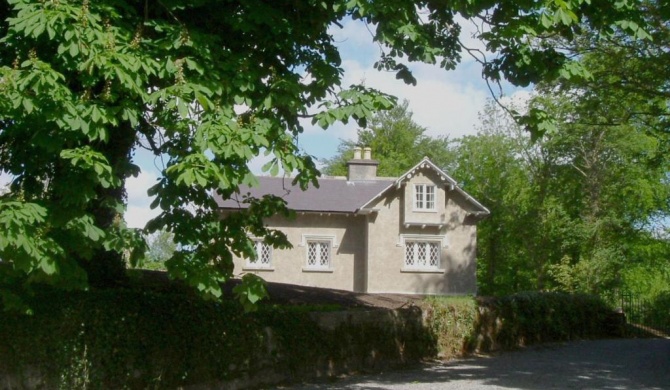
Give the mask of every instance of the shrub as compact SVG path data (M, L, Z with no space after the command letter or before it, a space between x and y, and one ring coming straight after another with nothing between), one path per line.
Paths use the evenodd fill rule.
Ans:
M480 312L489 311L489 316L494 316L496 324L492 324L491 321L480 321L478 332L480 336L489 337L494 334L496 339L486 343L492 346L497 345L502 348L510 348L543 342L563 341L604 336L607 331L607 323L611 310L601 299L596 296L553 292L542 293L536 292L524 292L492 300L480 300Z
M608 322L611 317L611 309L597 296L554 293L527 292L501 297L459 298L430 298L425 301L426 321L438 341L440 355L448 358L476 351L485 352L500 349L511 349L535 343L561 341L609 336L610 328Z
M477 305L475 299L471 297L429 297L424 302L423 309L427 324L431 332L436 335L437 345L440 357L448 359L464 355L471 349L477 316Z
M670 291L667 291L660 293L651 301L648 317L646 322L666 331L670 331Z

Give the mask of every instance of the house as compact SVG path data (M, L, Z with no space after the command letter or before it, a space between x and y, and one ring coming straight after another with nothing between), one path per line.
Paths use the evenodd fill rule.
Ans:
M490 211L460 188L455 181L426 157L399 178L376 177L378 161L371 159L370 148L356 148L353 160L348 162L348 176L320 178L320 188L311 188L305 191L291 185L291 179L280 177L259 177L260 187L242 190L256 197L271 193L284 198L290 208L296 211L295 219L274 217L266 221L267 225L285 233L294 248L285 250L274 249L260 240L256 240L257 259L235 259L236 269L260 274L267 281L372 293L449 294L476 294L476 223ZM236 198L224 200L219 197L217 201L225 214L245 206Z

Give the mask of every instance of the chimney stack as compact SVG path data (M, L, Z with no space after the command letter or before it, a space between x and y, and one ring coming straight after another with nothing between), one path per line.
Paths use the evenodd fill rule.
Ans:
M377 176L377 167L379 162L371 159L371 148L366 146L363 150L359 147L354 147L354 155L353 159L347 162L348 170L348 181L360 181L375 180ZM361 158L361 152L363 152L363 158Z

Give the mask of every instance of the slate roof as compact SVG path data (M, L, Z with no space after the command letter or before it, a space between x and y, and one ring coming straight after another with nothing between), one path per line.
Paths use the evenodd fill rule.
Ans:
M248 205L241 203L247 193L256 198L269 194L281 197L287 202L287 207L296 211L307 212L355 213L362 209L366 209L375 199L381 196L393 187L399 188L405 181L410 179L420 169L431 169L439 175L443 185L449 186L451 190L460 193L466 201L472 204L475 208L474 215L485 216L490 214L489 210L457 185L457 182L424 156L424 159L398 178L379 178L372 180L349 181L343 178L319 178L319 189L312 186L303 192L299 186L291 186L292 178L286 177L259 177L259 186L253 188L241 187L239 194L235 195L230 199L224 200L217 193L214 197L219 207L226 209L237 209L249 207Z
M319 189L311 186L305 191L301 190L299 186L291 186L292 178L274 177L259 177L259 186L254 188L242 187L239 194L234 196L230 199L224 200L218 194L214 196L220 208L231 209L246 208L247 204L242 204L243 196L248 193L252 196L259 197L267 194L271 194L281 197L287 201L287 207L296 211L313 212L354 213L364 205L393 184L395 180L387 179L380 179L365 181L348 181L342 178L319 178Z

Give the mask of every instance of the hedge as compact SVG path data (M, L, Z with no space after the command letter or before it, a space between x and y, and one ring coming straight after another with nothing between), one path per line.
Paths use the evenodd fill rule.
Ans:
M34 315L5 312L0 319L0 374L14 379L13 387L85 389L133 388L175 388L189 385L218 384L258 377L271 376L279 372L283 380L332 375L362 367L373 367L384 362L402 363L418 360L427 355L434 355L434 341L422 327L420 311L404 311L405 318L391 318L390 325L344 323L328 330L319 327L310 312L321 310L332 310L332 306L262 306L256 313L245 313L236 302L207 302L187 294L126 289L74 292L42 289L29 302Z
M261 306L258 312L246 314L235 301L207 302L182 291L161 291L137 289L118 289L83 292L69 292L45 288L39 290L28 302L34 312L31 316L5 311L0 318L0 373L6 378L4 387L88 389L125 388L129 389L174 388L192 385L227 387L226 383L274 383L278 381L327 376L364 369L377 369L433 357L440 351L442 357L461 356L470 352L513 348L534 343L606 336L611 311L600 299L591 296L554 293L526 293L497 298L432 298L425 301L422 312L417 308L394 311L383 310L359 312L354 322L352 312L322 312L339 308L331 306Z
M428 324L437 338L441 355L448 358L466 355L472 352L486 352L511 349L538 343L620 336L622 329L618 328L611 308L599 297L591 295L550 292L525 292L502 297L454 298L433 298L426 301L425 310Z

